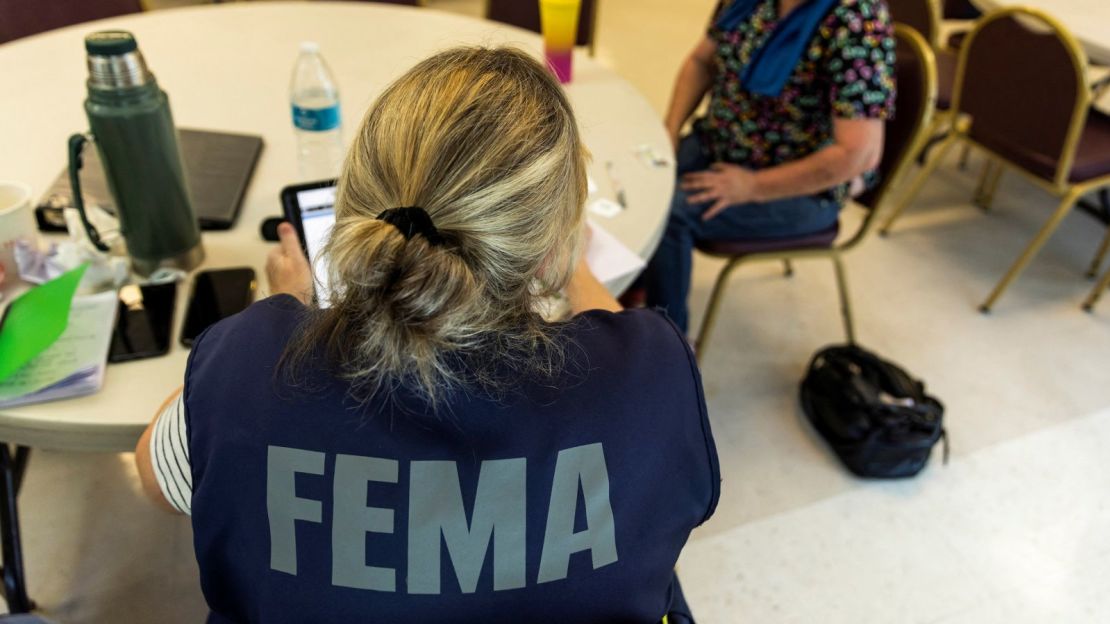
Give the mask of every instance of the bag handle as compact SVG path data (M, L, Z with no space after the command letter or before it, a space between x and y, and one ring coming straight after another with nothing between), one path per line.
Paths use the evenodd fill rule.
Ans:
M856 345L848 345L848 349L881 378L883 384L895 389L898 393L906 396L925 395L923 384L911 376L898 366Z

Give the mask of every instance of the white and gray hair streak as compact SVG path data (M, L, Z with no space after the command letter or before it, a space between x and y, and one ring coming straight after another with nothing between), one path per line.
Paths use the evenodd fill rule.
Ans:
M536 311L536 300L560 291L570 279L578 249L586 191L586 155L569 101L558 83L539 62L518 49L465 47L444 51L418 64L386 89L363 119L343 167L337 195L335 226L324 250L333 291L329 308L311 308L282 359L292 369L325 366L351 382L352 393L362 401L400 384L434 405L445 390L472 383L490 389L507 381L505 376L554 375L561 364L558 327L544 321ZM428 213L445 242L436 246L418 234L407 240L397 228L376 218L383 210L416 205Z

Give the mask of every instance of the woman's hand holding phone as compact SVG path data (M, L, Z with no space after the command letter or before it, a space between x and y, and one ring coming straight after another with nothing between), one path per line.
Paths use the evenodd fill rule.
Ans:
M266 272L271 294L289 294L305 304L311 301L313 289L312 271L293 226L286 222L278 226L279 245L268 254Z

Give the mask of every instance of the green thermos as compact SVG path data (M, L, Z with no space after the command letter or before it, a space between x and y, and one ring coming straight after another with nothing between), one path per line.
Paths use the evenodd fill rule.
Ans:
M74 201L91 241L104 252L108 249L87 217L81 195L79 176L82 149L90 138L95 143L116 208L120 227L136 272L146 275L161 267L172 267L188 270L198 265L204 257L198 222L191 203L168 99L149 71L132 34L124 31L103 31L86 36L85 45L88 56L88 97L85 104L91 135L75 134L69 138L69 174Z

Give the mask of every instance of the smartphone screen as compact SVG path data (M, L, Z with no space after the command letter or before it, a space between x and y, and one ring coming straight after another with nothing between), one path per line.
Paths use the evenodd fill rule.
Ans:
M189 303L181 338L182 345L191 346L196 337L205 329L218 321L241 311L250 305L253 301L256 285L255 271L250 268L235 268L199 272L195 277L192 295Z
M176 283L172 283L137 286L126 286L120 291L119 309L108 358L109 362L121 362L165 355L170 345L177 287Z

